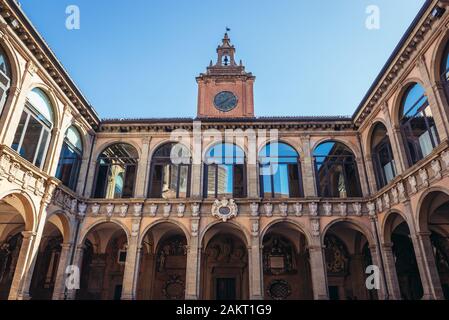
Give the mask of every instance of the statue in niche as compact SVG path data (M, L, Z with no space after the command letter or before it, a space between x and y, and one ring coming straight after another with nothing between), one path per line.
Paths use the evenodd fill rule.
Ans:
M338 238L332 235L326 235L324 242L325 245L326 263L328 273L335 274L346 274L348 271L348 260L349 262L347 251L342 241Z
M171 257L182 256L186 255L187 251L185 238L181 236L175 236L168 239L161 243L160 248L157 255L157 268L159 272L165 272L167 260Z
M235 262L239 262L244 260L245 256L246 248L240 245L236 245L234 239L230 238L222 238L215 240L209 244L205 254L213 261L226 263Z
M294 249L291 243L286 239L280 236L275 235L271 237L264 243L263 258L264 272L271 274L278 275L292 272L295 269L293 256L294 252Z

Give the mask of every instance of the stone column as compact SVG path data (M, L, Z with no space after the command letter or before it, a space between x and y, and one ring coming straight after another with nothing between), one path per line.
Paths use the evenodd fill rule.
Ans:
M369 247L372 259L372 263L379 268L380 284L379 290L377 290L378 299L381 300L386 300L387 298L387 292L385 287L384 270L384 269L381 262L378 247L375 245ZM367 270L363 270L364 274Z
M392 246L394 246L390 243L384 243L382 246L382 251L384 259L386 281L388 286L389 292L389 300L400 300L402 299L396 270L394 254L393 255Z
M327 279L327 274L323 252L324 248L319 245L314 246L309 246L310 264L313 290L314 300L329 300L328 290Z
M359 176L359 180L362 194L365 198L370 196L369 188L366 177L365 164L363 160L365 159L361 158L361 154L360 152L360 156L358 156L356 160L357 168Z
M407 163L406 153L404 153L404 149L400 147L401 143L400 134L401 136L400 130L396 131L395 127L393 126L387 102L381 106L382 112L386 121L386 127L389 140L392 150L393 155L395 162L395 166L397 174L401 174L407 167L408 161Z
M377 183L375 177L375 173L373 161L372 162L371 156L367 156L369 155L365 156L365 165L367 169L367 171L366 169L368 181L370 188L371 192L374 194L377 189Z
M249 263L249 288L250 300L262 300L264 295L263 294L263 277L262 258L260 240L259 234L255 230L253 227L253 235L251 238L251 244L248 249ZM257 223L258 227L258 219L252 223Z
M81 244L76 247L75 256L74 255L73 265L77 267L78 267L80 280L81 280L81 276L83 271L82 269L82 265L84 252L85 247ZM76 289L72 288L67 290L67 295L66 299L69 300L75 300L76 298L76 292L79 288Z
M385 272L384 262L381 255L381 251L379 247L380 245L377 235L379 234L377 216L370 216L370 224L372 233L376 239L376 243L370 245L369 247L371 255L373 265L378 266L380 273L380 287L378 291L378 296L379 300L384 300L388 299L388 288L386 288L386 280L384 276Z
M429 233L421 233L419 234L412 234L411 236L418 266L424 293L423 296L423 300L432 300L436 299L440 300L444 300L444 297L438 272L435 261Z
M135 187L135 198L145 198L145 192L147 184L147 179L150 167L151 160L149 156L150 151L149 146L151 138L143 138L142 141L142 153L138 162L138 166L137 171Z
M187 253L186 279L185 298L187 300L195 300L199 299L200 275L201 246L199 242L199 238L198 234L199 230L199 217L194 217L191 221L191 236Z
M63 243L61 251L59 261L55 282L52 299L55 300L63 300L64 298L65 291L66 271L68 264L70 260L70 254L73 248L73 243Z
M139 273L139 255L140 249L139 240L140 218L134 218L133 225L133 230L130 237L127 249L126 259L124 273L122 289L122 293L121 300L136 300L136 279ZM134 227L135 224L138 227Z
M193 133L192 154L191 177L191 185L190 192L191 198L196 199L201 199L202 195L202 166L203 168L202 161L202 143L201 122L195 121L193 125Z
M301 170L303 177L303 181L304 193L305 197L316 197L317 193L315 180L313 160L313 156L311 155L310 144L310 137L308 134L307 136L301 137L302 141L303 150L303 154L301 158Z
M28 297L24 297L22 293L23 283L27 273L27 267L32 251L33 243L36 236L36 232L28 231L22 232L23 238L13 278L8 299L11 300L22 300L30 298Z

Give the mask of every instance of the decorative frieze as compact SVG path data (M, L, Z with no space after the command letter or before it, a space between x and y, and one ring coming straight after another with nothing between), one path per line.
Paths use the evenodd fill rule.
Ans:
M295 214L297 217L301 217L303 214L303 205L300 203L296 203L293 205Z
M265 203L264 206L264 211L266 216L268 217L272 217L273 215L273 205L270 203Z
M280 215L283 217L287 217L288 213L288 205L285 203L281 203L280 205L279 203L279 207Z

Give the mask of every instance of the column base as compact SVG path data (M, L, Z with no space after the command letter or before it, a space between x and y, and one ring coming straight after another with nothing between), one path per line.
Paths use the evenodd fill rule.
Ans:
M27 291L26 293L22 293L17 296L17 300L23 300L28 301L26 300L31 300L31 296Z
M198 296L196 295L186 295L185 298L185 300L199 300Z
M135 300L135 297L133 295L127 294L125 294L121 296L121 300Z

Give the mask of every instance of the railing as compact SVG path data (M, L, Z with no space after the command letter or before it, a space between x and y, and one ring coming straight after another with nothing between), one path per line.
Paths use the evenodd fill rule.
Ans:
M402 174L397 176L385 187L372 197L339 199L313 198L267 199L236 199L235 203L238 207L238 216L264 216L268 217L277 216L285 217L290 216L300 217L305 216L353 216L374 215L388 210L395 205L407 200L414 194L420 190L428 187L445 176L449 174L449 143L446 141L441 144L428 156ZM146 198L134 199L84 199L79 197L69 189L59 185L53 196L53 203L74 214L93 217L97 216L116 217L144 216L155 217L195 217L205 214L210 214L216 200L208 199L150 199Z

